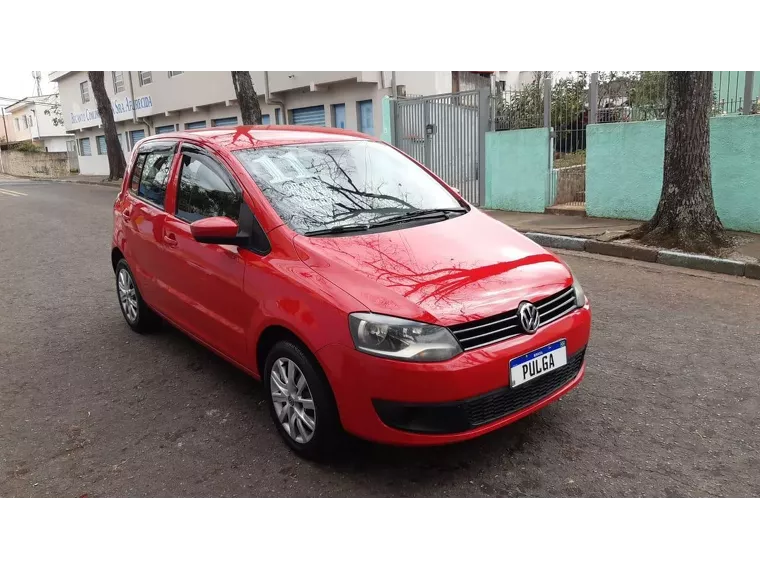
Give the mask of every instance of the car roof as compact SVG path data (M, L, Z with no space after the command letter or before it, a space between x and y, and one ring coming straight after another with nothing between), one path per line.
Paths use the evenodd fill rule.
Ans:
M334 128L276 125L258 126L218 127L167 133L146 137L145 140L180 139L190 142L196 142L205 143L232 151L270 146L304 143L372 140L374 138L361 133Z

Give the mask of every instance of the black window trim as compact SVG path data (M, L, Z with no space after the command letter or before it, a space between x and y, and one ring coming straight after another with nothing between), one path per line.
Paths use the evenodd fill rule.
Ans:
M128 188L128 192L131 197L153 207L158 210L167 213L165 207L147 199L132 191L132 182L134 175L134 167L141 156L146 156L145 160L147 160L147 155L156 152L167 150L171 150L173 153L172 161L170 165L169 179L166 190L167 193L171 180L171 168L178 152L179 140L167 140L163 139L156 141L148 141L135 147L135 157L132 163ZM140 174L142 178L143 169Z
M237 245L241 248L252 252L263 257L271 253L271 244L266 234L257 219L252 209L245 200L244 193L239 184L226 165L205 148L194 144L182 141L177 151L181 160L184 153L201 155L206 157L218 166L227 178L241 202L241 209L238 221L239 227L244 230L243 223L244 211L250 217L249 221L250 225L249 245ZM175 212L166 212L174 219L187 225L192 223L177 216L178 198L183 166L182 162L177 173L175 188ZM253 238L254 232L258 233L267 246L260 248L256 248Z

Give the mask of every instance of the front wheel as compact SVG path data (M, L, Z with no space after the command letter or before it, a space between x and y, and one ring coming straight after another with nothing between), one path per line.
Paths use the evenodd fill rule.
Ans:
M267 357L264 377L262 382L266 392L271 415L279 433L290 447L303 456L315 460L321 460L334 456L344 444L346 437L341 425L333 395L326 378L318 364L305 348L291 341L280 341L274 345Z

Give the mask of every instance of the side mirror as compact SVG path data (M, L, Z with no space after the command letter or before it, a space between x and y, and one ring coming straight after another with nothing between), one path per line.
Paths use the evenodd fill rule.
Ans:
M226 244L237 244L239 228L238 223L227 217L220 216L201 219L190 224L191 234L196 241L203 243Z

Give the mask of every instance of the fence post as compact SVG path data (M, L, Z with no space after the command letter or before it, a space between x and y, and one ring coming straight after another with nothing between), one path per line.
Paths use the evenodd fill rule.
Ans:
M598 104L598 73L592 73L591 75L588 93L589 101L589 117L588 124L597 124Z
M423 103L423 135L424 139L423 154L423 162L426 167L432 169L431 158L431 143L430 136L427 131L427 128L430 123L430 115L429 100L424 98Z
M544 127L548 129L551 125L551 102L552 80L550 76L544 79L543 91L544 113Z
M744 92L743 107L742 114L746 115L750 115L752 111L753 82L754 80L754 71L745 71L745 81Z
M490 89L486 88L481 88L478 92L478 159L478 189L479 203L480 207L484 207L486 200L486 133L489 129L490 107Z

